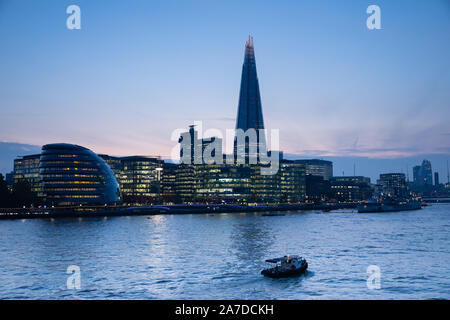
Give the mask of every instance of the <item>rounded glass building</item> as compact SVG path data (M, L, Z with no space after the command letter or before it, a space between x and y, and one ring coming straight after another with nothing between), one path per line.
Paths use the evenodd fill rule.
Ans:
M120 202L120 189L116 179L109 166L102 159L89 149L77 145L67 144L49 144L43 146L40 158L40 165L39 169L43 185L43 191L47 204L57 206L90 205L97 205L114 204Z

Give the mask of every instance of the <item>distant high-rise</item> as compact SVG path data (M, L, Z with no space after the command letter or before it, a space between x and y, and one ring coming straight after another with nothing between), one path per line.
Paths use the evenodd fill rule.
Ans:
M427 160L423 160L422 165L413 167L413 171L414 183L417 186L432 185L433 183L432 171L431 162Z
M249 37L246 44L244 62L242 70L241 82L236 129L241 129L245 131L249 129L264 129L264 124L263 119L259 85L257 74L254 49L253 38Z
M436 172L434 174L434 182L435 186L439 186L440 183L439 178L439 174L440 173Z

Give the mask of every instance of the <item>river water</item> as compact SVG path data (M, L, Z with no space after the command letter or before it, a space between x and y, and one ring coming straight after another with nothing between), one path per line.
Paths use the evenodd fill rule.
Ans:
M170 215L49 220L45 219L0 221L0 299L427 299L450 298L450 204L437 204L417 211L386 213L358 214L350 210L324 213L319 211L289 212L282 216L263 216L259 214ZM282 256L286 254L301 254L310 264L306 274L295 278L269 279L260 275L265 259ZM367 282L369 265L379 269L379 289L369 289ZM68 289L66 280L80 278L80 289ZM69 266L79 267L80 272L73 275L66 273Z

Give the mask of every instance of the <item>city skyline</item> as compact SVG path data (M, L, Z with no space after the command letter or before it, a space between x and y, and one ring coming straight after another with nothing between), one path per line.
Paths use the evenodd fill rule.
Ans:
M246 14L236 11L237 3L206 5L204 9L190 5L184 15L163 3L150 4L139 1L129 8L119 3L102 15L101 5L78 1L83 14L82 30L70 31L65 28L65 3L58 5L45 1L33 10L21 2L2 1L0 9L6 19L0 19L0 34L6 49L0 56L5 72L0 75L3 128L0 141L40 145L56 142L68 142L86 146L98 152L114 155L153 154L168 158L174 143L170 141L170 133L178 127L184 127L196 120L202 120L207 128L234 128L238 99L239 77L243 43L249 33L254 36L258 46L260 81L267 128L280 128L280 148L287 154L296 154L306 158L355 157L399 159L427 154L445 156L450 154L449 134L446 121L449 117L449 82L448 42L443 41L449 28L449 7L443 2L434 2L430 5L405 2L391 3L379 1L383 18L382 30L369 31L365 26L365 1L358 5L306 2L299 4L287 2L273 14L276 23L271 31L254 17L245 23ZM222 9L225 17L234 12L240 28L228 28L222 17L215 23L201 13L211 12L217 15ZM136 21L126 26L107 25L115 31L105 30L105 21L119 18L121 14L135 14ZM258 17L268 17L272 4L263 1L255 10ZM419 30L408 30L419 14L431 23ZM184 30L176 28L193 16L202 18ZM34 41L32 48L22 53L20 42ZM53 51L41 55L38 50L51 43ZM436 165L442 178L446 176L445 163ZM163 17L181 21L169 27ZM158 19L146 19L145 13L152 14L157 10ZM281 11L288 8L297 9L298 21L292 12ZM23 12L25 19L16 19L17 12ZM290 23L299 26L294 33L289 27ZM246 34L242 33L243 24L251 30ZM147 31L150 41L141 41ZM402 12L403 5L415 10ZM333 6L334 13L326 11L327 6ZM207 31L202 27L203 23L211 26ZM348 19L342 22L339 13ZM189 36L189 45L182 35ZM39 18L31 13L37 10ZM177 90L176 96L168 93ZM353 170L344 169L351 175Z

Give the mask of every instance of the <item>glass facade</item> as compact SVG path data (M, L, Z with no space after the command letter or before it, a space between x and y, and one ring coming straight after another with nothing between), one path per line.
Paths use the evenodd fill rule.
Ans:
M296 163L301 163L305 165L306 169L306 174L309 175L315 176L319 176L323 177L324 180L330 180L330 179L333 175L333 165L331 161L315 159L309 159L305 160L295 160Z
M211 202L218 203L222 202L227 203L246 203L251 195L250 190L250 166L244 165L212 164L214 165L199 165L195 166L195 196L197 201L202 202Z
M40 161L40 154L36 154L34 155L29 155L18 158L14 160L13 183L15 184L22 180L26 180L30 183L31 189L38 197L42 198L44 197L42 183L39 171Z
M114 204L120 201L120 191L119 186L115 177L109 166L98 156L90 150L80 146L68 144L50 144L42 147L42 152L40 156L40 161L39 170L42 181L43 191L46 203L57 206L92 205Z
M164 163L161 174L162 174L161 179L161 186L162 200L167 203L176 203L177 201L176 190L175 186L176 182L176 164L172 163Z
M382 192L386 195L396 197L402 197L406 196L407 192L405 174L401 173L388 173L386 174L380 174L380 178L378 182L382 187Z
M283 160L280 165L280 179L281 197L280 202L285 203L300 203L305 201L306 195L306 173L305 164L297 163L293 161Z
M158 171L162 169L163 161L156 157L135 156L121 157L122 168L119 181L124 201L130 203L152 203L158 200L160 193L161 181Z
M433 184L432 177L432 169L431 162L427 160L423 160L422 165L413 167L413 174L414 184L417 186L422 186L431 185Z
M331 197L335 199L341 203L357 203L371 198L373 194L373 190L370 185L370 178L361 176L344 176L340 177L334 177L330 180L331 186Z

